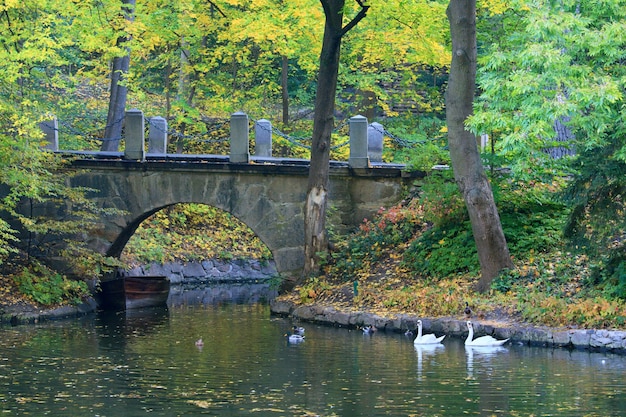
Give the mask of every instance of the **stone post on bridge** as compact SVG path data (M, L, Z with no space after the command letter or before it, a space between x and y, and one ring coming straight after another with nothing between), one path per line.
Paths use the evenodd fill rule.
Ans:
M148 153L152 154L163 155L167 154L167 144L168 136L167 131L168 125L166 119L159 116L149 118Z
M369 167L368 148L368 122L366 117L359 115L350 118L349 122L350 138L350 150L348 163L351 168L365 168Z
M259 119L255 124L255 155L262 157L272 157L272 126L270 121L265 119Z
M58 121L55 116L53 119L39 123L39 127L45 135L45 139L46 145L41 148L52 151L58 151Z
M384 128L382 124L376 122L372 122L367 131L368 151L368 155L369 159L373 162L382 162L382 157L384 138Z
M231 115L230 124L230 163L248 163L250 158L249 149L249 136L248 115L242 112L236 112Z
M144 120L143 111L136 109L131 109L126 112L125 117L125 144L124 159L145 161L145 133Z

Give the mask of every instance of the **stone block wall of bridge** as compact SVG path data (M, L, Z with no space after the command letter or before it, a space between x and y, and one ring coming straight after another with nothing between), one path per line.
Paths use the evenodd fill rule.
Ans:
M171 205L181 203L200 203L216 207L232 214L250 227L272 252L277 270L282 276L298 276L304 265L304 208L308 178L308 166L272 164L239 164L198 161L175 162L166 160L130 161L126 160L102 161L85 159L74 162L76 173L71 180L73 185L94 189L90 196L99 207L120 209L125 214L102 218L101 224L86 238L90 247L106 255L117 257L140 224L152 214ZM352 230L365 218L369 218L383 206L393 205L402 198L404 187L410 179L397 167L353 169L346 165L331 166L330 206L334 208L329 222L340 234Z

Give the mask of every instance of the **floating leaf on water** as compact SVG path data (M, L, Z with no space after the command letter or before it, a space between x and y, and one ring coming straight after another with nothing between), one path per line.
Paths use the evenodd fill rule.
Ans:
M251 409L250 412L263 412L267 411L272 412L282 413L286 410L274 408L253 408L255 409Z
M211 402L210 401L202 400L189 400L188 403L191 404L200 408L207 409L211 406Z

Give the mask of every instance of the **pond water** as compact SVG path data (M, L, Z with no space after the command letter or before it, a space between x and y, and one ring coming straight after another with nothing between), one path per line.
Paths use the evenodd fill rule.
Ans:
M73 320L43 323L38 325L0 328L0 409L5 415L36 416L249 416L469 416L626 416L626 357L610 354L510 345L498 350L467 350L460 339L447 338L441 347L416 349L411 340L402 335L378 332L370 336L360 331L301 323L306 329L305 342L290 345L283 335L293 324L290 320L271 316L268 305L262 304L221 303L172 305L168 308L97 314ZM195 342L201 337L205 345L198 347Z

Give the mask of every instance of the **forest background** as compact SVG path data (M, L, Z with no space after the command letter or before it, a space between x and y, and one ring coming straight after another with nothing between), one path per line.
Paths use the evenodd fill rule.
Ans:
M466 125L477 135L489 138L481 149L515 268L499 274L486 295L472 291L480 269L468 216L450 170L432 170L432 166L449 164L444 98L450 60L450 36L445 1L370 0L368 15L343 40L332 144L339 145L347 139L346 119L360 113L386 127L384 161L404 163L411 169L428 172L398 207L384 208L350 237L330 235L334 248L325 259L323 273L306 281L294 294L299 302L329 302L389 312L410 311L427 316L455 315L468 301L476 312L505 311L523 320L541 323L623 328L626 320L626 267L624 202L626 151L624 91L626 86L626 4L624 0L542 1L483 1L478 3L478 74L474 113ZM22 298L47 305L76 300L85 294L86 283L69 279L36 261L63 232L86 230L101 209L91 206L81 191L66 188L66 180L52 173L66 161L62 155L41 151L43 136L39 125L57 117L60 149L97 150L124 137L109 133L122 122L110 117L113 78L128 91L125 106L168 119L171 152L227 154L226 119L240 109L255 119L270 119L279 132L273 151L276 156L307 158L325 13L318 1L114 1L6 0L0 7L0 148L0 182L7 188L0 205L10 221L0 220L2 287L5 303ZM264 245L231 216L208 207L187 205L168 208L145 223L127 247L123 260L108 259L91 252L78 241L69 241L66 253L87 281L110 269L138 262L187 260L191 257L271 257ZM58 224L20 215L14 208L23 200L72 202L75 216ZM332 147L331 159L348 159L346 147ZM346 2L345 15L355 15L360 5ZM128 72L118 69L115 61L128 56ZM251 238L235 242L227 239L240 231ZM18 236L13 221L30 232ZM359 295L351 294L354 282L359 283Z

